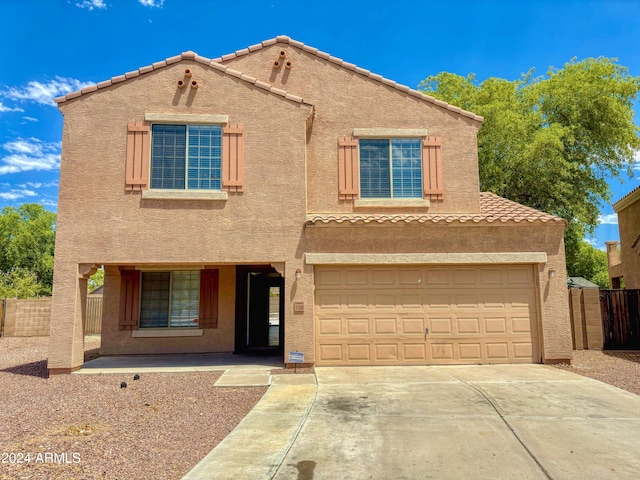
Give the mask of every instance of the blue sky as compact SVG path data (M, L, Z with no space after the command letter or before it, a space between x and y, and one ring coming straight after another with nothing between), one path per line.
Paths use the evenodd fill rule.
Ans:
M55 97L192 49L204 57L214 58L279 35L286 35L413 88L427 76L444 70L462 75L474 72L480 81L493 76L514 80L534 66L539 74L545 73L549 66L560 67L573 57L615 57L635 75L640 75L640 2L634 0L571 1L523 0L376 1L290 0L244 1L194 0L1 0L0 62L0 208L38 201L55 212L63 119L53 101ZM602 206L602 223L592 241L602 249L605 241L619 239L611 205ZM640 184L640 155L632 178L611 182L614 202Z

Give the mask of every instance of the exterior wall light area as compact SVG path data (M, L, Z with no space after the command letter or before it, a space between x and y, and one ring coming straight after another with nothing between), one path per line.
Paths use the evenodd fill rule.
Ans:
M556 272L555 268L550 268L548 272L549 278L551 278L555 277L556 273Z
M302 273L300 269L296 269L295 273L295 277L296 279L300 279L302 275Z

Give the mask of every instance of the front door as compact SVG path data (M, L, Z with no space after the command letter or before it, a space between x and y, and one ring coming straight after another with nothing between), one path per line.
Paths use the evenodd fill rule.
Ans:
M236 353L252 353L281 354L283 350L284 328L284 298L283 294L284 280L281 275L272 268L261 266L257 267L239 266L237 272L236 339Z

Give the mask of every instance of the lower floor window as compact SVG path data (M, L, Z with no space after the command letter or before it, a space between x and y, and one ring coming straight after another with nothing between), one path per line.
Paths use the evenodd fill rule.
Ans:
M175 328L198 327L198 323L200 296L200 271L174 271L170 272L142 272L141 281L140 322L140 328Z

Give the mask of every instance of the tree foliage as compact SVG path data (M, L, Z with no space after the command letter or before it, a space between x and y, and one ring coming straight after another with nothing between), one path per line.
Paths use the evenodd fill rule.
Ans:
M578 254L576 258L572 259L573 263L567 262L567 269L572 272L572 276L577 276L582 277L596 284L601 288L605 289L609 289L609 281L607 255L605 251L597 249L589 243L583 240L579 244Z
M478 135L478 151L481 189L564 218L568 223L565 240L570 275L574 275L582 239L587 232L592 233L598 222L600 206L612 198L606 177L620 177L620 171L626 169L630 175L634 152L640 148L639 128L633 122L633 103L640 90L640 77L634 77L614 59L600 57L568 62L560 69L550 68L545 77L535 77L533 70L514 81L491 77L480 84L472 73L465 77L445 72L426 78L418 87L425 93L480 115L485 119Z
M22 268L17 267L12 269L7 272L0 272L0 299L11 298L16 298L20 299L31 298L38 296L41 288L34 273Z
M11 207L5 207L0 214L0 272L4 273L3 278L31 278L24 272L30 272L34 275L38 290L34 295L50 295L52 290L56 216L55 214L46 210L39 204L32 203L23 205L17 208Z
M90 277L89 277L87 285L88 292L91 292L100 286L104 285L104 267L100 267L102 268L97 269L95 273Z

